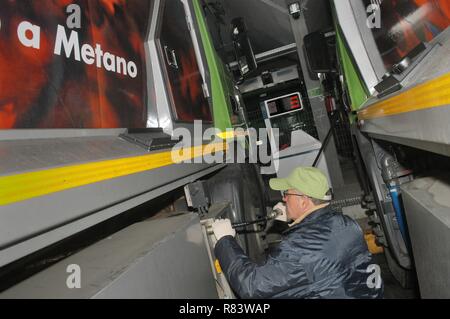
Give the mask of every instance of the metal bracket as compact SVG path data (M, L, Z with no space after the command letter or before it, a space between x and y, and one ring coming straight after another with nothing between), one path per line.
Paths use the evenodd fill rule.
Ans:
M171 49L168 48L168 46L164 46L164 48L166 60L169 66L173 67L175 69L179 69L178 62L175 50Z

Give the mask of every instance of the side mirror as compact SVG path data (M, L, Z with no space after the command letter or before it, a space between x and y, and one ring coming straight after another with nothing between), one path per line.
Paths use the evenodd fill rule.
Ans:
M248 75L253 71L257 69L257 64L250 40L247 33L247 29L243 18L236 18L232 20L232 25L231 38L233 43L234 51L238 65L240 74L242 78Z
M334 63L331 52L333 50L335 50L335 40L334 42L335 33L331 32L326 34L323 32L315 32L308 35L304 38L304 44L309 66L311 72L316 73L329 73L335 71Z

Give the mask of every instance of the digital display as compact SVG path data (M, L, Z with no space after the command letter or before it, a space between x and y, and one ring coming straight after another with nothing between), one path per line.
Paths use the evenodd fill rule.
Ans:
M268 113L270 117L273 117L292 112L302 110L303 108L303 103L299 92L269 100L265 102Z

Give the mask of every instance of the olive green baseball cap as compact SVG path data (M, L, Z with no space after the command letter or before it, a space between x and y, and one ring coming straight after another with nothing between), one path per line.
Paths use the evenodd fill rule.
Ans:
M330 189L327 177L325 175L321 170L311 167L299 167L292 172L287 178L277 178L269 180L270 186L273 190L280 191L285 191L290 189L294 189L298 191L302 194L312 198L323 200L331 200L331 196L327 195Z

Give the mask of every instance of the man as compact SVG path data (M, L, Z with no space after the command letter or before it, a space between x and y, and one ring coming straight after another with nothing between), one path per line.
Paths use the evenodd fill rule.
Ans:
M269 184L273 190L284 191L285 206L281 203L273 208L281 212L278 219L293 222L288 230L283 233L284 237L281 243L269 253L264 264L260 265L256 264L246 256L234 238L235 233L229 220L218 220L213 225L213 231L218 241L215 248L215 253L226 276L238 296L242 298L332 298L336 299L351 298L381 298L383 289L378 266L374 265L361 229L355 221L343 214L334 212L329 206L329 187L327 178L320 170L313 168L297 168L287 179L272 179Z

